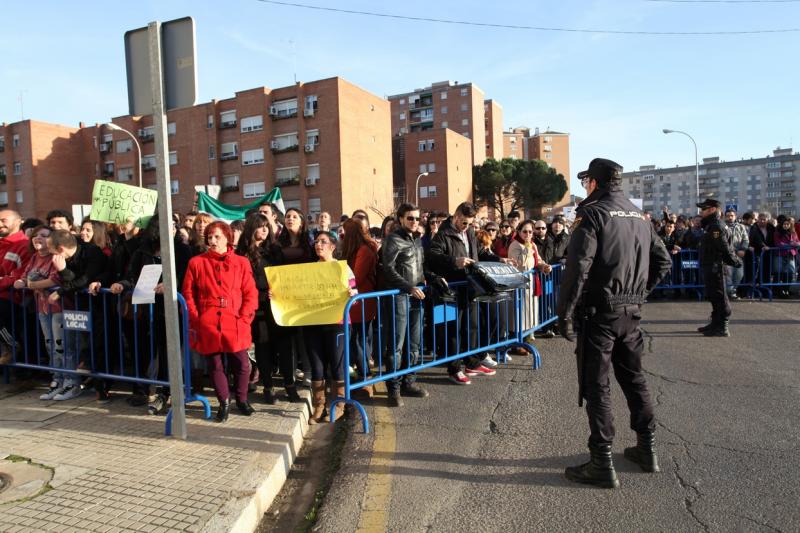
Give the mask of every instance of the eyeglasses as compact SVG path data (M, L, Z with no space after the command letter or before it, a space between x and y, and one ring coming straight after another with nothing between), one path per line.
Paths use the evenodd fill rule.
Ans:
M523 230L519 232L522 234L527 234L531 233L532 235L533 231L531 230Z
M510 225L504 224L499 227L502 229L510 229L511 227Z
M493 232L495 233L499 230L495 228L490 228L485 231L489 232Z
M314 243L314 245L326 245L333 244L332 241L328 240L315 240Z
M544 227L536 227L533 229L538 230L545 230L548 228Z
M410 222L419 221L421 220L421 217L406 216L405 219Z

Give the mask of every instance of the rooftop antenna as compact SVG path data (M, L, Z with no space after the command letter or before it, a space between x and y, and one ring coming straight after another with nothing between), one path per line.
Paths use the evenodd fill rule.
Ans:
M20 121L24 120L24 103L23 94L28 91L26 90L20 90L18 98L20 106Z
M292 52L293 75L295 84L297 83L296 64L296 50L295 43L293 39L290 39L289 42L291 46Z

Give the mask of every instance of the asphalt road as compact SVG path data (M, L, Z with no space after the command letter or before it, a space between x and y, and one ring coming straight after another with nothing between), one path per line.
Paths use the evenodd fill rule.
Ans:
M584 409L578 407L573 346L563 339L539 340L543 368L533 372L530 357L517 357L494 377L473 379L473 386L461 387L447 383L443 371L426 372L419 380L432 394L426 399L406 399L404 409L388 409L379 398L368 409L374 429L366 436L355 422L343 452L342 466L323 505L315 530L341 533L349 531L477 531L800 531L800 424L797 417L800 361L800 302L742 302L734 304L731 338L705 338L692 331L708 319L709 304L682 301L645 305L643 327L648 339L644 363L657 404L657 447L663 473L647 475L622 457L623 448L635 442L624 399L616 383L612 386L617 433L613 456L621 483L619 491L589 488L571 483L562 476L565 466L585 461L588 432Z

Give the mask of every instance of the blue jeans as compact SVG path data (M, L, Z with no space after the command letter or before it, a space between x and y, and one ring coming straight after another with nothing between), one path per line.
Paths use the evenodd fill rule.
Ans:
M78 349L76 332L64 330L63 313L39 313L38 318L50 359L50 366L67 370L76 370ZM72 373L54 372L52 380L63 387L80 384L80 378ZM67 349L69 335L73 337L71 349Z
M387 353L386 368L387 373L407 369L418 364L421 341L421 301L412 298L408 295L402 294L394 297L393 303L389 303L387 317L391 317L391 306L394 306L394 342ZM416 376L413 372L390 379L386 382L389 392L397 391L400 387L412 385L415 381Z

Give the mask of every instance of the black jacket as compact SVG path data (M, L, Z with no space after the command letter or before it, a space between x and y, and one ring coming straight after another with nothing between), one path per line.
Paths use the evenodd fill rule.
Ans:
M113 278L111 281L119 281L125 278L133 255L140 246L142 242L142 237L140 233L130 239L126 239L124 235L119 235L113 245L110 260L110 265L112 270Z
M414 287L424 284L425 279L424 272L424 250L420 238L404 229L400 228L385 238L380 251L383 268L383 284L388 289L399 289L409 294Z
M451 216L441 226L439 230L433 238L426 253L426 260L429 270L438 275L443 277L448 281L462 281L466 279L466 268L456 268L455 264L456 258L468 257L476 261L499 261L499 256L489 251L479 251L476 237L472 227L468 228L466 233L469 244L469 253L466 249L459 232L453 225Z
M570 235L563 231L557 235L550 233L547 237L551 242L551 257L548 263L553 263L560 262L565 258L570 240Z
M704 271L721 272L719 265L724 264L737 267L743 265L740 259L735 253L731 245L731 237L730 232L724 222L720 221L720 215L716 212L703 218L702 221L704 232L700 247L700 261Z
M754 250L756 254L760 254L765 246L770 247L774 246L774 228L771 224L767 224L766 229L766 238L763 234L757 224L753 224L750 229L749 236L749 244Z
M620 305L642 304L649 293L670 269L672 262L663 243L640 210L631 203L619 189L613 191L598 189L578 205L576 220L570 240L557 307L559 317L571 318L577 305L593 306L600 310L610 310Z
M82 291L87 288L90 283L98 281L107 286L111 280L111 273L108 268L108 259L99 247L91 243L86 243L78 239L76 253L66 260L66 268L59 272L61 279L59 294Z
M551 264L553 257L553 241L547 236L542 239L534 237L533 241L537 248L540 258L546 263Z

